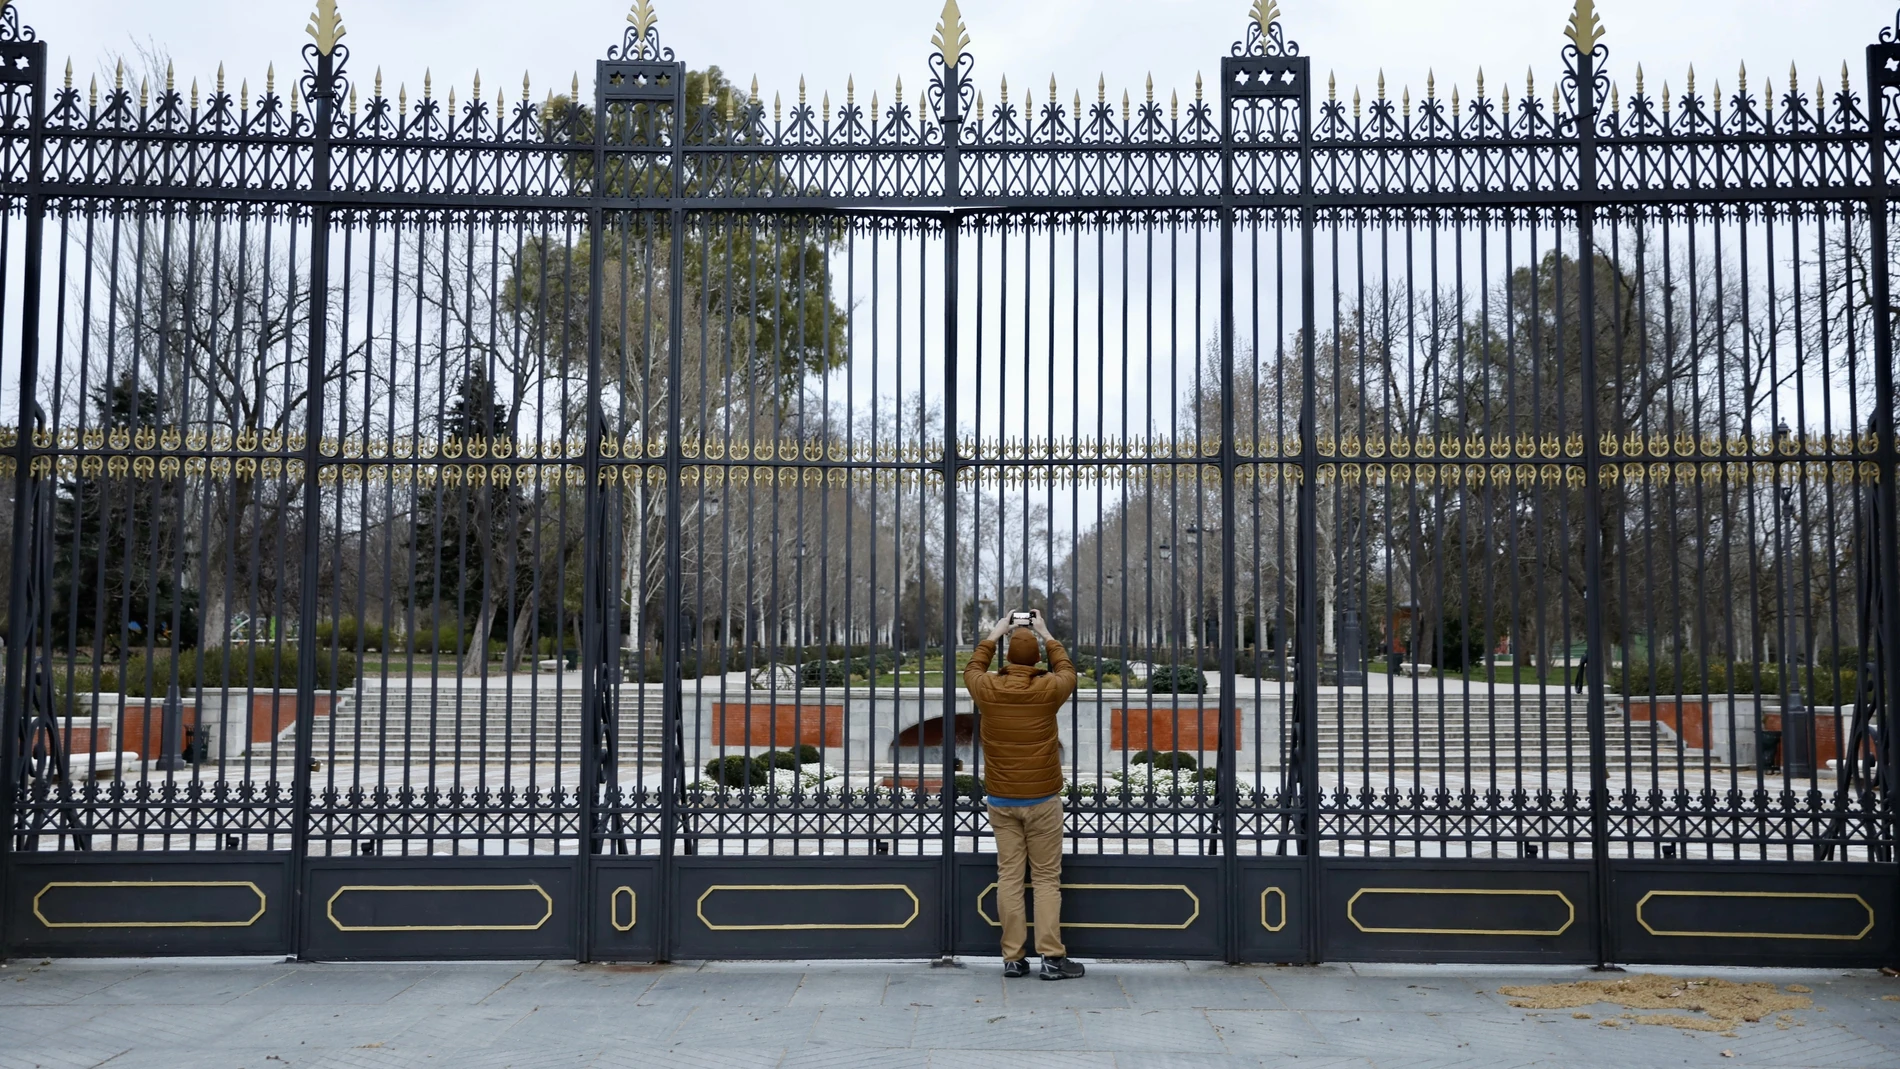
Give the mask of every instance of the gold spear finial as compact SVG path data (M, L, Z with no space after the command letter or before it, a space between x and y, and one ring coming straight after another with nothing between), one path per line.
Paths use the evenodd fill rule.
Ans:
M1098 75L1098 105L1105 105L1106 101L1105 74Z
M1151 105L1154 100L1154 85L1151 71L1146 78L1146 102Z
M357 88L353 83L350 88L348 104L348 108L350 116L355 116L358 111L358 105Z
M224 65L220 63L217 70L216 79L216 93L221 96L225 93L225 72Z
M780 94L775 91L774 102L774 122L775 126L780 125L782 117L782 99Z
M1123 120L1125 124L1129 122L1131 115L1129 92L1125 89L1123 94L1122 109Z
M626 19L634 28L636 41L645 41L657 23L657 13L653 10L652 0L634 0Z
M90 105L92 110L96 111L98 104L98 81L96 73L90 80Z
M524 71L522 83L522 101L525 105L530 99L530 77L528 72ZM380 72L379 75L379 90L378 95L380 95Z
M64 85L69 91L72 87L73 69L72 60L68 58L65 65L64 80Z
M1171 101L1170 118L1171 124L1178 122L1178 91L1171 89Z
M830 119L830 107L828 90L821 95L821 113L824 117L826 124Z
M970 45L971 40L957 4L955 0L946 0L932 42L942 55L946 70L954 72L964 51Z
M759 102L759 94L758 79L756 74L751 78L750 87L749 103L756 104Z
M1428 68L1427 85L1427 94L1428 100L1435 100L1435 70Z
M190 107L191 111L196 112L199 106L199 91L198 82L194 76L191 84L190 93Z
M1055 75L1052 73L1049 83L1049 104L1053 107L1057 101L1058 88Z
M432 70L425 67L425 72L423 90L423 99L427 100L432 98Z
M1573 43L1581 55L1590 55L1604 35L1604 26L1594 10L1594 0L1576 0L1565 34Z
M1791 61L1789 72L1789 84L1791 93L1798 93L1798 76L1796 64Z
M114 80L115 92L123 89L124 73L124 68L123 59L117 61L115 69L115 76Z
M1527 67L1526 88L1526 98L1534 101L1536 97L1536 92L1534 86L1534 70Z
M1481 66L1476 73L1476 91L1477 95L1480 100L1484 99L1485 93L1484 72Z
M847 75L847 107L848 109L854 106L855 96L855 91L854 76Z
M1636 69L1635 78L1636 92L1638 96L1642 96L1644 92L1644 74L1642 65L1639 63Z
M1849 66L1847 62L1843 60L1841 76L1842 93L1847 93L1850 88L1850 75Z
M266 82L265 96L274 96L274 63L267 63Z
M986 103L983 91L979 89L976 96L975 113L979 118L986 114Z
M1404 116L1409 118L1410 114L1411 104L1409 86L1402 88L1402 106Z
M1199 102L1203 99L1204 93L1203 79L1201 73L1197 71L1195 82L1195 91L1196 101Z
M1662 91L1662 105L1665 115L1670 111L1671 105L1671 94L1670 87L1666 79Z
M1382 68L1378 72L1377 91L1378 99L1385 100L1386 91L1385 76Z
M1337 98L1336 71L1329 71L1328 84L1328 96L1329 102L1336 102Z
M870 113L874 125L880 112L878 92L874 89L870 107Z
M315 9L310 18L305 31L315 40L319 54L330 55L347 32L340 19L336 0L316 0Z
M1008 86L1006 73L1000 76L999 85L999 97L1005 106L1008 102Z
M168 59L165 84L165 92L169 95L175 90L175 78L172 62Z
M799 81L799 105L801 108L805 106L807 101L807 88L805 76L801 75Z
M248 111L248 79L241 79L239 98L239 102L241 110Z
M149 83L147 79L141 77L140 96L140 108L142 111L147 108L149 100Z
M1073 95L1073 115L1077 123L1077 128L1079 129L1082 112L1082 107L1079 90L1078 88Z
M578 72L576 71L571 74L570 97L570 101L579 102L579 87Z
M1353 109L1355 122L1357 122L1361 114L1361 94L1359 89L1355 86L1353 97Z
M399 88L398 117L405 117L408 110L406 83L400 83Z
M902 105L903 89L901 75L898 75L895 81L895 91L894 95L895 103L900 106Z
M471 97L478 102L481 96L481 84L479 70L477 69L474 73L472 84L472 90Z

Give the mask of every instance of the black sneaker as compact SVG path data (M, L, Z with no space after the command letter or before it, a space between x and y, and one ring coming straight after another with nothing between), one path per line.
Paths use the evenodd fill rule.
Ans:
M1085 972L1084 965L1067 957L1043 957L1039 973L1040 979L1047 981L1061 980L1082 977Z
M1029 967L1025 958L1016 960L1005 960L1003 967L1003 973L1006 978L1021 978L1029 975Z

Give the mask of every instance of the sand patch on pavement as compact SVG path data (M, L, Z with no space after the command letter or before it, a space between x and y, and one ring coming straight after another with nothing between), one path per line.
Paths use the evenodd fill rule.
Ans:
M1610 980L1588 980L1548 985L1505 985L1498 990L1514 1008L1544 1010L1567 1009L1608 1003L1637 1011L1669 1011L1625 1016L1635 1023L1723 1033L1744 1022L1755 1023L1782 1011L1812 1008L1812 1001L1806 994L1784 991L1769 982L1738 983L1716 978L1683 978L1660 975L1642 975Z

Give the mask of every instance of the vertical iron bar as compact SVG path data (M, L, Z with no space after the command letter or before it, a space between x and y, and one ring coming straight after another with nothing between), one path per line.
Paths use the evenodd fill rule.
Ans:
M613 593L617 597L617 583L603 572L600 560L605 528L603 513L605 498L599 486L604 418L601 403L602 291L604 283L604 183L607 109L597 65L592 156L593 178L588 216L588 261L585 426L582 461L585 484L583 488L581 664L581 732L578 807L577 907L574 934L577 960L590 961L594 903L592 857L597 851L598 761L616 759L602 744L609 702L604 699L600 671L604 657L602 623L605 616L602 584L614 582Z
M293 903L291 956L302 960L306 955L307 932L303 870L309 841L311 773L317 656L316 618L319 586L321 490L318 476L323 425L324 358L327 347L329 190L331 178L330 143L332 106L336 83L335 54L319 52L311 100L312 141L309 309L302 514L303 556L298 605L298 655L296 685L290 876Z
M677 204L680 176L678 155L675 151L674 183L669 195L677 201L667 214L671 226L668 298L667 436L663 447L666 476L664 550L665 568L660 641L663 695L671 765L663 770L664 793L661 875L661 911L657 959L670 961L673 901L671 864L674 856L678 806L684 792L683 749L682 617L682 526L680 520L682 453L680 445L682 412L679 384L683 362L682 341L685 209ZM675 81L684 85L683 69Z
M1891 301L1888 176L1887 172L1886 87L1892 76L1886 63L1900 56L1900 49L1891 44L1868 47L1868 116L1870 147L1870 183L1874 195L1868 200L1871 270L1875 380L1876 457L1879 503L1879 545L1869 548L1869 561L1877 562L1881 616L1884 689L1881 699L1880 751L1886 788L1881 794L1883 839L1892 842L1894 821L1893 786L1900 781L1900 763L1894 749L1896 701L1900 701L1900 521L1896 521L1896 478L1900 478L1900 455L1896 441L1896 402Z
M1297 502L1297 541L1298 573L1296 583L1298 652L1296 701L1300 724L1302 850L1307 862L1307 893L1309 902L1315 900L1319 886L1320 815L1318 741L1319 627L1317 541L1317 501L1319 458L1317 436L1317 396L1315 284L1314 275L1316 214L1313 171L1312 107L1309 57L1296 60L1300 68L1300 152L1301 358L1302 378L1299 422L1301 479ZM1320 912L1309 909L1306 928L1308 961L1318 961L1322 944Z
M17 751L29 712L26 645L20 638L30 635L35 646L40 640L26 620L32 611L27 594L31 572L40 559L35 516L37 492L31 473L36 430L43 416L37 402L42 246L46 200L42 190L46 43L33 41L27 45L32 76L25 201L25 239L20 328L19 404L15 448L13 537L6 635L4 706L0 706L0 820L0 902L8 901L10 857L14 847L15 801L25 789L24 753ZM4 911L0 911L0 959L6 958L8 945Z
M1220 381L1219 442L1220 474L1220 546L1221 608L1219 642L1218 734L1216 746L1217 794L1222 846L1221 876L1225 959L1232 964L1241 961L1240 875L1237 854L1237 764L1239 741L1235 668L1237 633L1235 472L1237 468L1234 363L1234 197L1231 77L1222 77L1221 122L1219 337Z
M1594 262L1594 207L1589 198L1598 191L1594 130L1594 55L1579 49L1576 72L1576 121L1579 190L1585 199L1578 206L1578 301L1582 452L1584 475L1583 501L1584 615L1587 700L1586 711L1590 759L1590 798L1593 870L1597 896L1595 943L1599 967L1609 967L1614 955L1607 820L1608 792L1604 662L1608 654L1603 631L1602 545L1600 535L1599 479L1601 459L1598 431Z
M941 715L941 779L940 802L942 825L940 961L953 959L956 945L956 884L955 843L957 795L955 787L956 684L955 655L957 644L956 582L957 536L956 484L958 460L958 235L961 217L953 208L960 200L960 78L955 65L946 65L944 79L943 196L953 209L944 216L943 325L943 509L942 663L943 711ZM925 587L921 573L917 591L921 610ZM921 641L918 663L920 687L924 678ZM919 434L926 430L920 410ZM918 790L922 793L921 764ZM920 728L919 745L924 743Z

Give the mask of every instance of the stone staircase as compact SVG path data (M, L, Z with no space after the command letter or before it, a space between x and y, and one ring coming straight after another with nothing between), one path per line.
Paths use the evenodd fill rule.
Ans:
M512 692L493 686L484 694L478 687L420 682L414 685L369 686L341 701L333 715L316 720L313 754L320 761L373 763L408 760L515 762L576 762L583 738L581 693L577 685L564 686L559 692L545 680L536 692L519 685ZM619 763L659 763L665 720L660 688L626 685L617 688L614 700L618 715Z

